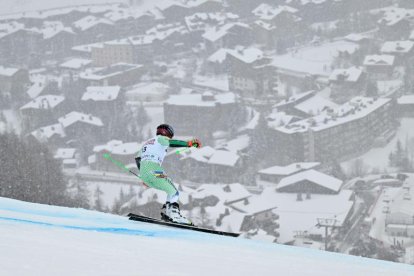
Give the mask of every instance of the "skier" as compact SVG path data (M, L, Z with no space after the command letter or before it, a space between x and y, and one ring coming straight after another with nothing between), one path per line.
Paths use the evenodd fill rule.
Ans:
M173 128L167 124L160 124L156 130L156 136L148 140L144 143L135 160L140 171L140 177L145 183L149 187L164 191L167 193L167 199L161 210L161 215L162 219L176 223L187 224L193 224L190 220L181 215L178 202L179 197L179 193L172 181L164 172L164 170L161 166L164 158L167 152L168 147L192 147L201 148L201 143L197 138L187 141L173 140L174 132Z

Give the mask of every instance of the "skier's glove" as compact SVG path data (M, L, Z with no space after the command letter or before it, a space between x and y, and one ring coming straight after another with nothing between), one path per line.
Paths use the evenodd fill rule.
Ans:
M192 147L201 148L201 143L199 139L195 138L194 139L187 141L187 143L188 147Z

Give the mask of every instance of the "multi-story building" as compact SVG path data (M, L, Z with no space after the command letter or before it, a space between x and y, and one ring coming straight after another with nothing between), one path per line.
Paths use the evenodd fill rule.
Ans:
M128 86L137 83L140 79L143 74L144 70L142 65L137 64L117 63L105 68L94 68L88 69L81 73L80 74L80 79L84 81L87 86Z
M389 140L393 133L393 119L394 117L391 99L385 98L378 98L356 97L347 103L333 110L329 110L319 115L271 129L273 137L277 144L273 149L275 151L273 154L280 156L280 162L285 164L289 163L302 161L311 162L315 161L324 162L328 162L356 154L370 149L373 144L383 139Z
M195 135L206 138L210 137L214 131L223 130L228 130L236 127L245 116L242 116L244 109L239 106L236 95L230 92L215 95L211 92L205 92L201 94L172 95L164 104L164 115L165 121L172 124L180 135Z

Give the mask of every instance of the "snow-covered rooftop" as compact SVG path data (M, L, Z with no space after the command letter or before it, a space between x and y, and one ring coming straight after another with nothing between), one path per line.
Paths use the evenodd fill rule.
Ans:
M135 85L127 89L126 93L131 94L166 94L170 87L166 84L159 82L142 82L140 83Z
M45 21L43 25L39 30L39 32L43 34L43 39L50 39L63 32L63 33L67 33L75 36L75 32L69 27L65 27L62 22L58 21Z
M268 31L271 31L277 28L275 25L267 22L265 22L261 20L258 20L254 21L254 24Z
M379 20L378 19L378 23L383 24L388 26L392 26L395 25L403 20L412 19L414 16L414 10L411 9L399 8L391 6L390 7L384 8L384 13L383 17Z
M281 179L277 186L277 190L297 183L304 180L307 180L317 184L335 192L339 192L343 182L342 180L336 178L315 170L311 169L305 171L294 174Z
M130 71L138 69L143 67L143 65L133 64L121 63L117 63L105 68L93 68L85 70L85 71L79 74L82 79L99 81L100 80L106 79L106 78L115 76Z
M208 59L208 61L215 63L221 63L226 59L227 55L230 55L245 63L249 64L261 59L263 57L263 53L260 49L254 48L246 48L239 46L235 48L237 49L232 49L222 48L217 51L211 55Z
M388 98L380 98L376 99L367 97L357 97L329 112L325 112L311 118L300 120L284 126L278 127L277 130L287 133L305 132L311 129L314 131L318 131L363 118L385 105L392 100Z
M385 54L393 54L408 53L412 51L414 46L414 42L409 40L404 40L406 41L389 41L385 42L381 48L381 52Z
M277 175L284 176L291 175L297 172L314 168L320 165L320 163L318 162L296 162L298 163L293 163L289 165L285 166L274 166L264 169L260 170L258 173L262 174L273 175Z
M351 67L347 69L335 69L332 73L329 78L330 81L349 82L358 82L363 72L361 68L355 67Z
M178 95L171 95L167 101L167 103L171 105L194 106L215 106L218 104L230 104L235 103L236 99L236 95L230 91L226 93L222 93L216 94L212 96L204 97L207 95L200 94Z
M196 13L190 16L186 16L184 19L187 26L191 31L202 30L204 30L209 27L220 23L225 22L228 20L235 20L239 18L239 16L235 14L229 12L223 13L225 12L217 12L213 13Z
M120 145L124 143L123 142L119 140L112 140L107 143L107 144L95 146L93 149L93 152L98 153L104 151L108 152L112 152L112 151L115 147Z
M63 68L74 69L82 69L83 67L88 65L92 63L92 60L88 59L80 58L73 58L71 59L66 61L59 65Z
M413 105L414 103L414 94L412 95L404 95L397 99L397 103L401 105Z
M76 149L74 148L58 148L54 156L55 159L71 159L75 157Z
M250 197L251 193L242 185L238 183L231 184L204 184L198 187L195 192L191 194L194 199L203 199L207 197L212 195L217 197L224 203L228 203Z
M235 26L243 28L250 29L250 26L247 24L238 22L236 23L228 23L222 26L219 26L208 29L202 36L207 40L213 42L217 41L218 40L228 34L229 31Z
M269 114L266 118L267 124L269 128L271 128L275 129L282 126L286 125L292 122L295 117L291 115L289 115L284 112L278 112L277 109L274 109L271 114Z
M41 109L45 110L52 109L54 108L65 100L65 96L53 95L41 95L43 96L39 96L31 101L20 108L20 110L33 109Z
M164 40L170 36L176 33L181 34L186 34L189 32L186 26L179 22L175 23L163 24L159 24L150 29L146 31L146 34L152 36L151 40L152 39Z
M16 21L11 21L13 22L0 23L0 39L7 36L8 35L23 29L25 28L25 25Z
M0 76L3 76L10 77L17 73L20 70L17 68L6 67L0 66Z
M73 23L73 26L78 29L82 31L85 31L97 25L102 24L110 26L114 25L115 24L111 21L105 18L99 18L92 15L89 15Z
M288 6L274 6L266 3L262 3L252 11L253 14L258 17L262 20L272 20L280 14L284 12L294 14L298 12L298 10L292 7Z
M310 115L317 115L327 110L328 109L334 109L338 107L339 106L335 103L319 95L315 95L310 98L305 100L304 101L297 104L296 104L294 108Z
M130 155L137 154L141 147L141 144L134 142L130 142L132 143L124 143L114 146L111 152L112 154L123 155Z
M75 123L80 122L87 124L101 127L103 124L100 118L90 115L79 112L74 111L69 113L58 119L58 120L62 125L65 128Z
M31 135L35 137L38 141L45 142L49 141L47 140L49 139L55 135L62 137L61 138L65 137L65 135L63 127L59 122L58 124L54 124L49 126L42 127L32 132L31 131Z
M374 66L379 65L383 66L385 65L392 66L394 65L395 57L391 55L367 55L364 60L363 64L365 65L363 66Z
M81 99L82 101L86 101L90 100L95 101L111 101L116 100L121 89L121 87L119 86L91 86L87 87L87 90L83 95Z

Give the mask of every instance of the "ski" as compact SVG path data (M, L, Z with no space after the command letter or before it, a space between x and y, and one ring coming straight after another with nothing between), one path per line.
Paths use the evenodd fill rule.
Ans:
M192 225L188 225L175 223L149 217L139 215L131 213L130 212L127 216L129 217L129 220L139 221L143 222L152 223L160 225L173 227L178 228L191 230L201 232L225 236L235 237L239 237L240 233L235 233L216 230L199 227Z

